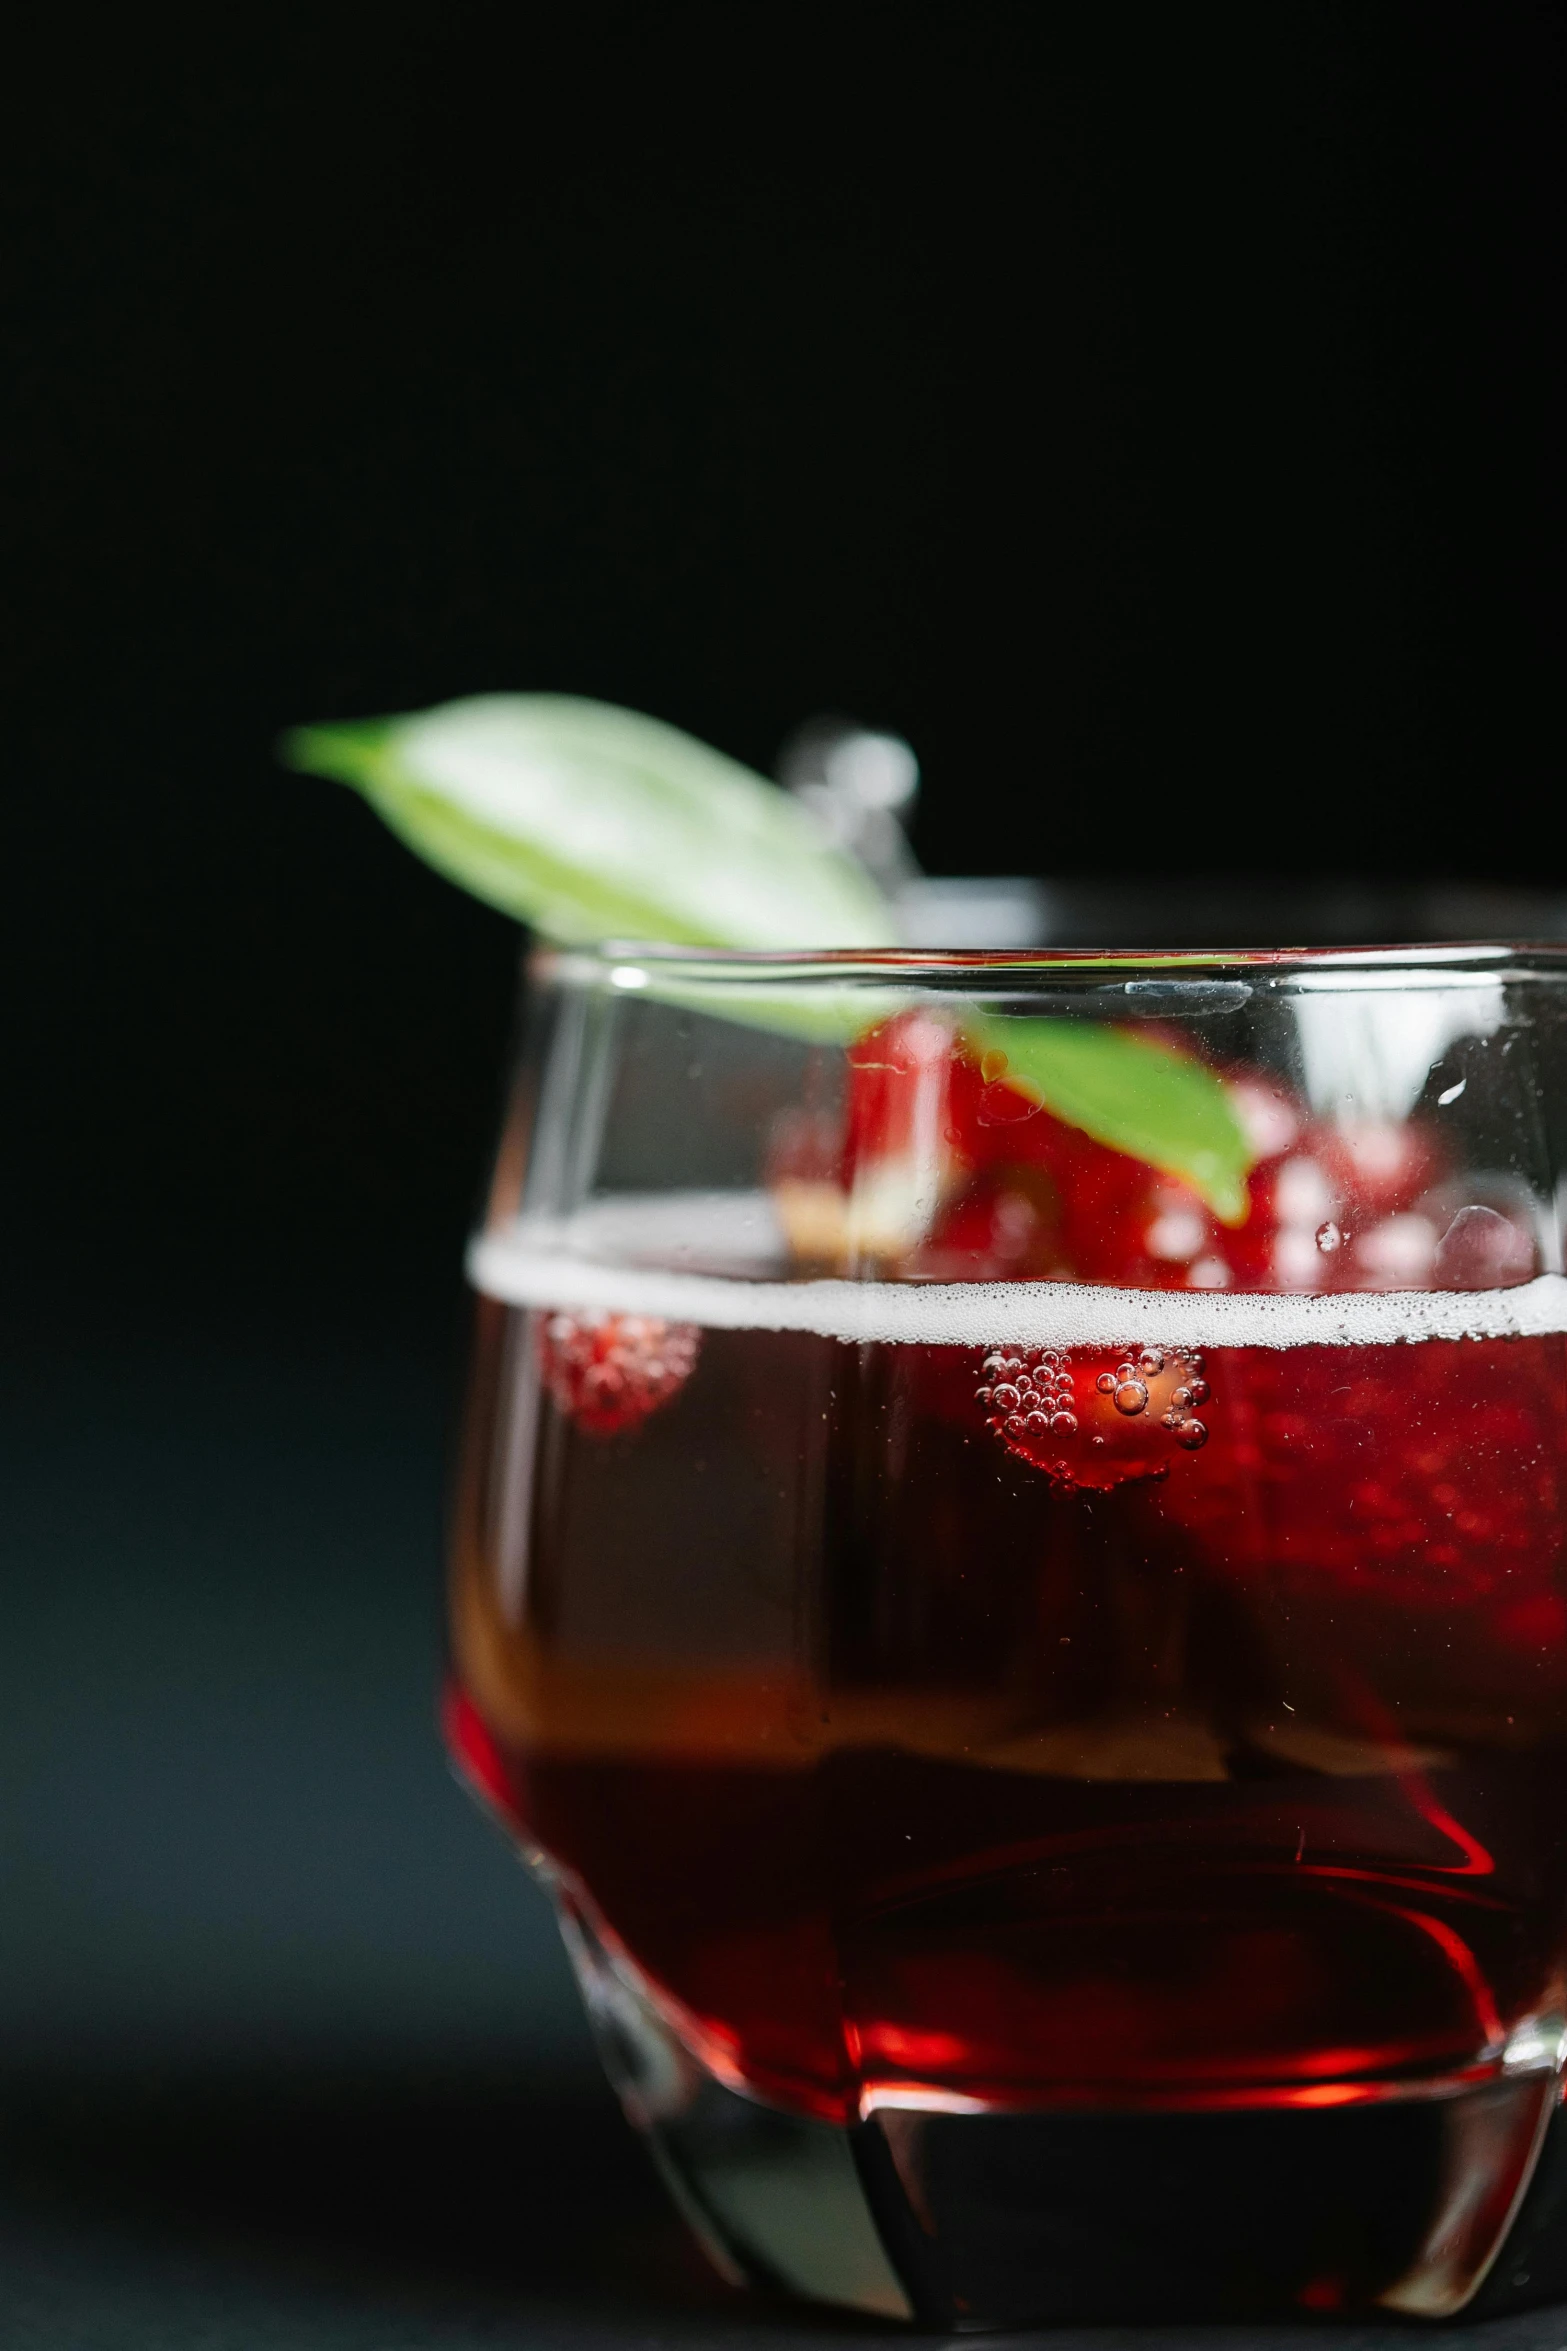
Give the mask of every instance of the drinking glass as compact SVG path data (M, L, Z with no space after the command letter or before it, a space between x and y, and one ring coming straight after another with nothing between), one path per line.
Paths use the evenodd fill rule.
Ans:
M549 1887L612 2079L694 2229L726 2273L870 2312L953 2326L1381 2309L1427 2319L1564 2292L1555 2115L1567 2049L1567 1592L1563 1556L1566 1294L1561 1255L1567 951L1452 946L1315 952L742 955L651 949L539 953L487 1214L470 1256L479 1334L454 1554L450 1744Z

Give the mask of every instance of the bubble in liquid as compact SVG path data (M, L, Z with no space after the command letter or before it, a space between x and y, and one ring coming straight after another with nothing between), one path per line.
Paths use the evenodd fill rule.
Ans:
M1009 1065L1007 1054L992 1050L984 1053L980 1063L982 1081L987 1085L995 1083L1004 1076Z
M1113 1398L1116 1409L1126 1416L1135 1416L1144 1410L1148 1401L1148 1390L1141 1380L1134 1377L1122 1380L1115 1389Z
M1090 1441L1092 1449L1103 1450L1106 1446L1106 1439L1101 1435L1095 1434Z
M1342 1245L1344 1237L1341 1229L1333 1220L1327 1220L1317 1228L1315 1235L1316 1246L1321 1253L1328 1255L1335 1253Z
M1182 1385L1175 1388L1170 1397L1170 1408L1179 1413L1196 1401L1190 1386Z
M1004 1412L1014 1411L1020 1400L1019 1389L1008 1381L999 1385L993 1390L992 1399L996 1406Z
M1156 1376L1165 1369L1165 1355L1157 1349L1149 1348L1143 1350L1138 1359L1138 1367L1145 1374Z
M1204 1423L1194 1418L1186 1418L1174 1433L1176 1440L1184 1449L1194 1451L1202 1448L1208 1440L1209 1431Z
M1191 1404L1200 1405L1208 1401L1211 1391L1208 1383L1200 1377L1194 1377L1189 1384L1189 1393Z
M1106 1372L1097 1377L1096 1386L1098 1392L1108 1395L1112 1395L1119 1384L1116 1373Z
M1166 1429L1172 1432L1182 1426L1186 1416L1183 1412L1172 1407L1161 1416L1161 1425Z
M1052 1417L1049 1425L1052 1434L1062 1439L1076 1435L1078 1424L1076 1418L1070 1411L1059 1410Z
M1043 1434L1051 1424L1046 1412L1038 1410L1028 1412L1024 1425L1030 1433L1037 1435Z

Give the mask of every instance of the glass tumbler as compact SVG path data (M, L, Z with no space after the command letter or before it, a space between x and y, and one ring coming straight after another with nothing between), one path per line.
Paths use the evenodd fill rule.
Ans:
M751 956L639 949L539 954L487 1217L470 1253L479 1338L454 1554L450 1743L549 1887L612 2078L693 2228L728 2274L875 2313L948 2326L1383 2310L1431 2320L1567 2291L1566 2161L1553 2128L1567 2051L1567 1618L1561 1190L1567 1075L1567 952L1457 946L1301 953Z

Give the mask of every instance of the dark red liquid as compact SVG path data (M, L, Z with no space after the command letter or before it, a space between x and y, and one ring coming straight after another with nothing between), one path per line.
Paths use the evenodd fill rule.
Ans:
M809 1335L710 1331L681 1390L617 1433L580 1429L538 1380L530 1318L487 1305L458 1563L456 1746L693 2048L720 2077L797 2111L844 2120L881 2105L1088 2108L1325 2105L1487 2079L1561 2011L1567 1952L1567 1617L1562 1578L1563 1343L1560 1338L1207 1352L1201 1450L1103 1422L1122 1479L1083 1492L987 1429L980 1350L848 1345ZM1108 1352L1086 1350L1067 1364L1087 1452Z

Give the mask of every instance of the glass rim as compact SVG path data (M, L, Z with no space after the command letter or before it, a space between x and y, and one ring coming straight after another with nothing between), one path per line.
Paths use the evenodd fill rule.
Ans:
M1403 976L1433 982L1497 976L1556 978L1567 976L1567 944L1550 941L1482 940L1390 945L1236 949L1002 948L972 950L856 947L743 949L646 941L615 941L569 946L540 941L531 948L530 961L553 974L635 989L644 968L664 979L735 987L889 982L943 988L964 980L1007 983L1146 974L1173 990L1225 974L1257 974L1265 978L1374 975L1386 986Z

